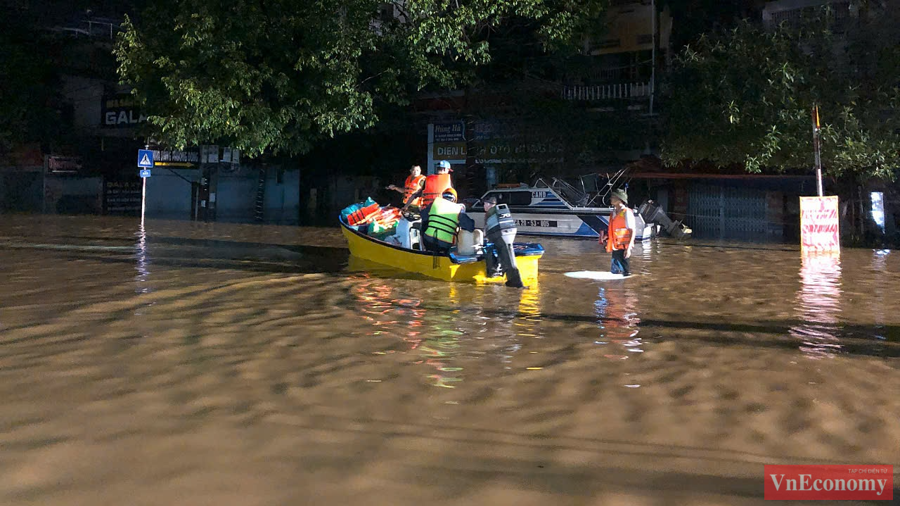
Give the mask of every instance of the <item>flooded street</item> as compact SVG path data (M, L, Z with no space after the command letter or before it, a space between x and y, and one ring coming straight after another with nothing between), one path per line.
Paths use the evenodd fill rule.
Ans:
M629 280L601 281L567 278L564 272L609 269L609 258L594 241L538 239L546 249L538 285L526 290L412 279L399 273L355 271L339 229L158 221L127 218L2 216L0 230L0 505L192 505L551 505L763 504L763 464L885 464L900 467L900 252L844 249L839 259L802 262L798 246L656 240L636 248Z

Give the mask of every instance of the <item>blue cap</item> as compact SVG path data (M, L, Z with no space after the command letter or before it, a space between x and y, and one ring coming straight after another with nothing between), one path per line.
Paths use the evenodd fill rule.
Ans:
M444 160L443 160L439 162L438 166L439 168L443 168L450 169L451 167L450 163L448 161Z

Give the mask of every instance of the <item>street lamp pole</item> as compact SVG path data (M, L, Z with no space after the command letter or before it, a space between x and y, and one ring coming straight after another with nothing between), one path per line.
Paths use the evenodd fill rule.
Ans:
M655 0L651 0L651 30L652 36L651 81L649 110L649 114L652 118L655 93L655 79L656 57L656 17Z
M818 106L814 105L812 110L813 128L813 135L816 173L817 183L817 188L818 196L820 197L824 196L822 177L821 159L820 152L821 148L820 135L820 120Z

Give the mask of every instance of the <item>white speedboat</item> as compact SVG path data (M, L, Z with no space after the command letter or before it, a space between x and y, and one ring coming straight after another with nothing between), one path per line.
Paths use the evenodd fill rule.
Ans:
M582 204L590 202L587 195L573 192L574 188L559 180L554 180L552 184L548 184L542 179L538 179L534 185L501 186L488 191L477 201L472 204L470 215L478 227L483 228L484 215L479 212L484 200L489 197L495 197L498 204L507 204L512 214L520 235L551 236L586 238L598 238L600 230L607 230L613 207L594 207ZM647 225L636 212L636 240L647 240L658 234L658 225Z
M608 193L593 195L579 190L561 180L555 179L549 184L539 178L532 186L522 184L517 186L503 185L488 191L479 199L470 204L471 216L478 228L484 228L482 202L489 197L495 197L498 204L507 204L515 220L519 235L550 236L597 239L601 231L606 231L614 208L609 205ZM680 239L691 232L679 222L672 222L653 202L647 202L635 212L636 224L636 240L645 241L657 236L663 226L666 231ZM595 201L607 204L600 206L592 206Z

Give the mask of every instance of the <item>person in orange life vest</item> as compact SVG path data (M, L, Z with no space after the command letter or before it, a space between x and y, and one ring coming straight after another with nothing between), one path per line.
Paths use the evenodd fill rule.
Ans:
M402 210L405 212L414 200L421 197L420 209L423 209L432 203L436 199L441 197L445 190L452 189L452 184L449 172L453 172L448 161L442 160L438 165L436 174L426 176L419 190L408 198Z
M627 277L631 275L629 261L633 250L635 234L636 222L633 211L627 207L627 193L620 189L614 191L611 196L611 200L614 207L613 213L610 217L608 232L600 234L600 242L606 242L606 251L612 253L611 268L611 273L616 274L620 273Z
M410 171L410 175L406 178L404 187L402 188L390 184L387 189L393 190L403 194L403 202L406 203L412 195L420 189L424 183L426 177L421 175L421 167L418 165L413 165ZM414 199L410 206L416 210L420 209L421 199Z

